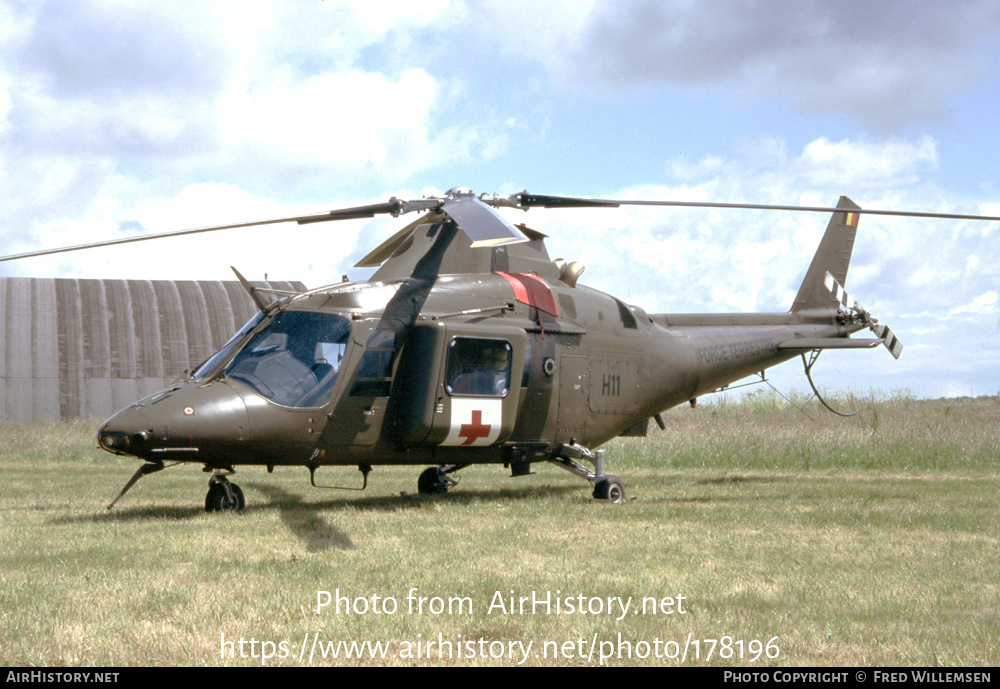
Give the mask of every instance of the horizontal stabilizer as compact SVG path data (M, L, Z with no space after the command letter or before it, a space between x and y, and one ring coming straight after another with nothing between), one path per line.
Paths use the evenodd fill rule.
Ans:
M849 349L872 348L884 343L882 339L861 339L839 338L801 338L780 343L777 348L788 350L801 350L806 351L822 349Z

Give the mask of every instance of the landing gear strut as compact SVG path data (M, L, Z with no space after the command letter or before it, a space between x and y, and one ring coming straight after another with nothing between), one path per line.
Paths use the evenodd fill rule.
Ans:
M592 451L572 441L569 445L562 445L558 456L550 461L572 473L588 480L594 485L593 498L601 500L606 500L614 504L620 504L625 502L625 489L624 482L618 477L604 473L604 450ZM592 472L577 461L580 458L593 464L595 468Z
M239 486L229 481L226 474L215 472L210 479L208 491L205 502L205 508L207 512L244 511L245 502L243 493Z

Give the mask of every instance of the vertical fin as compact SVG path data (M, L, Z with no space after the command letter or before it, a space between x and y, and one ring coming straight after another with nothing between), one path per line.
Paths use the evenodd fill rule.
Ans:
M836 308L838 301L825 284L826 276L829 272L841 286L845 283L854 243L857 227L860 207L845 196L841 196L836 208L844 210L833 213L824 236L803 281L792 306L792 312L816 308Z

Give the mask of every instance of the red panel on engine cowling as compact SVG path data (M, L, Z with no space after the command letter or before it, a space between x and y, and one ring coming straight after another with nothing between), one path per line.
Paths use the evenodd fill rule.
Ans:
M497 274L506 279L513 289L516 301L526 304L558 318L558 309L551 289L547 283L536 275L524 273L510 274L497 271Z

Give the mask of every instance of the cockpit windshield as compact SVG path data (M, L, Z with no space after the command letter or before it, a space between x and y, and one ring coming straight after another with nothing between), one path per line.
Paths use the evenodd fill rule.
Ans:
M192 376L197 379L200 379L210 375L227 359L261 321L265 315L263 312L257 312L222 348L211 357L200 365Z
M315 407L324 405L330 398L350 336L350 322L342 316L326 313L287 311L281 313L247 342L224 371L226 378L242 383L266 398L280 405L294 407Z

